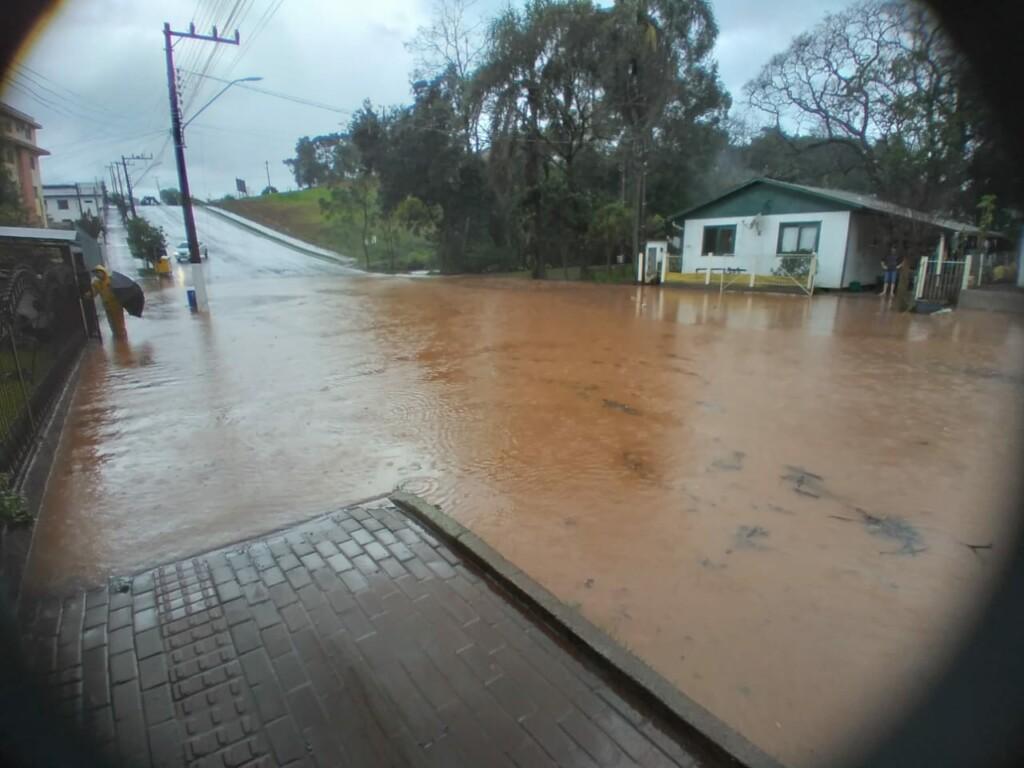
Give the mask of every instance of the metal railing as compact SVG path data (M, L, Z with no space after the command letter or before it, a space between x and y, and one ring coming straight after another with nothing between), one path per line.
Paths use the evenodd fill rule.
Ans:
M86 341L86 334L80 292L69 258L51 257L32 254L12 258L10 254L1 254L0 259L0 472L13 476L20 470L31 449L42 423Z
M960 292L968 287L968 282L971 271L972 256L968 253L963 260L953 260L938 258L921 258L918 264L917 274L915 278L915 298L919 300L933 301L956 305Z
M772 257L772 266L769 273L759 272L758 258L754 256L752 265L744 261L738 262L744 266L738 266L735 255L706 254L700 257L699 265L691 273L669 272L668 281L676 283L704 284L708 288L717 287L720 293L733 289L754 289L759 287L763 289L798 289L808 295L813 295L818 269L817 253L801 254L779 254ZM680 270L685 266L680 263Z

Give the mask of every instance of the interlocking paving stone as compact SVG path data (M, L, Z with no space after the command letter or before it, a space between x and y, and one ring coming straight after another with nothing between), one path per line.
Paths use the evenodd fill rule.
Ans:
M560 646L470 566L388 502L376 500L249 542L118 580L108 588L41 600L26 613L25 640L39 671L53 682L64 707L121 763L144 766L495 766L694 765L686 746Z

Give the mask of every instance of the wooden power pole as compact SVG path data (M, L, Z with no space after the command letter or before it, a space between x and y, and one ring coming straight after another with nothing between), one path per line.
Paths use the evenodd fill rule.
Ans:
M168 88L171 116L172 130L184 221L191 263L200 264L201 260L195 223L184 152L184 137L174 67L172 38L176 37L220 43L238 45L241 40L237 29L233 38L221 37L214 26L211 35L196 34L195 25L191 23L188 32L180 32L172 30L169 23L165 23L163 29L165 40L165 50Z
M124 176L127 188L128 201L133 219L137 217L134 202L133 194L130 177L128 170L128 162L136 160L152 160L152 155L145 156L141 155L133 155L126 157L122 154L121 160L124 170Z

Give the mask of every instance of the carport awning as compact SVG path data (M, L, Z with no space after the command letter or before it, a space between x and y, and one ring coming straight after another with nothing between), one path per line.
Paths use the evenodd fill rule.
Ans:
M65 247L77 244L77 232L73 230L51 229L24 227L0 227L0 244L23 245L28 245L46 247Z

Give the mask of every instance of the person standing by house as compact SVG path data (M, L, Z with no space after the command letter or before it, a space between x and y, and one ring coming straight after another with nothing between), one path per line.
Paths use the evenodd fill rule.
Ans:
M884 297L888 294L890 297L894 296L900 267L902 265L902 261L897 250L895 243L890 243L889 248L881 263L884 272L883 279L883 286L880 296Z
M127 339L124 308L114 293L108 270L101 264L92 269L94 277L92 284L93 293L101 298L113 337L119 339Z

